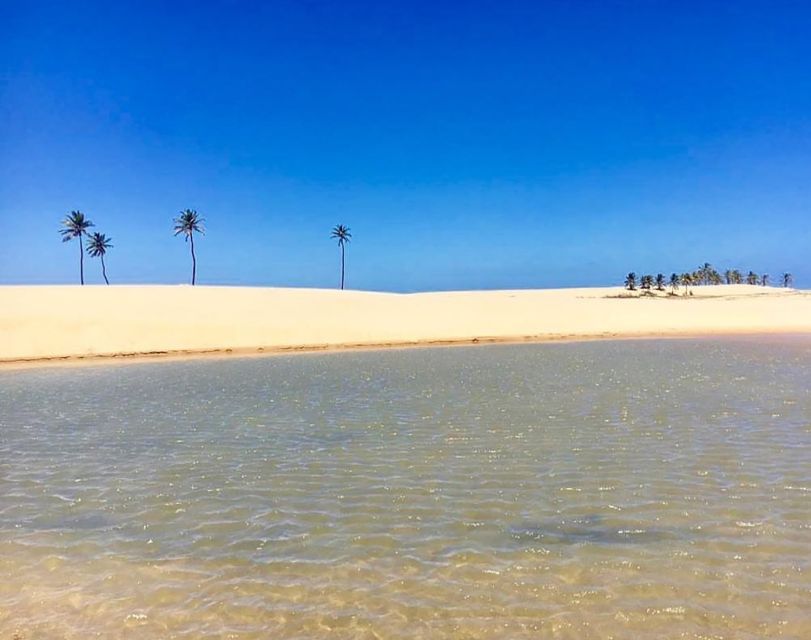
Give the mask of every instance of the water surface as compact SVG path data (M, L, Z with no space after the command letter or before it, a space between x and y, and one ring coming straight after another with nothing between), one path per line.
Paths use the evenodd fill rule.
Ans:
M315 638L716 638L811 637L811 338L641 341L406 350L0 372L0 638Z

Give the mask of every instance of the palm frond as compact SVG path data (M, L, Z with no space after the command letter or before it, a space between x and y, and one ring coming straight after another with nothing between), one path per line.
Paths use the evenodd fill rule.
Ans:
M62 221L63 228L58 231L62 237L64 242L68 241L73 238L88 234L87 230L95 225L80 211L71 211Z
M174 235L184 234L187 238L191 233L195 232L205 235L204 225L203 227L204 220L196 210L187 209L180 212L179 216L173 219L174 225Z
M330 237L338 240L339 245L350 242L352 235L350 231L350 228L342 224L338 224L333 228L331 232Z
M112 248L111 238L109 238L104 234L97 232L95 232L89 236L86 251L92 257L104 256L108 249Z

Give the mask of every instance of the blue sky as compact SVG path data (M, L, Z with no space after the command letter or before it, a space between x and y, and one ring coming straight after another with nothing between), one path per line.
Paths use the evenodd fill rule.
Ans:
M186 282L191 272L187 245L172 236L172 218L181 208L196 208L206 219L207 234L197 244L200 283L331 287L338 283L339 251L328 232L338 222L350 225L354 238L347 255L347 286L395 291L616 284L628 270L654 273L689 270L704 262L773 274L791 271L797 284L811 288L811 5L803 2L336 2L19 2L0 5L0 283L65 283L78 281L77 247L59 241L59 221L69 210L80 209L114 240L107 267L112 283ZM99 265L89 260L87 280L101 282Z

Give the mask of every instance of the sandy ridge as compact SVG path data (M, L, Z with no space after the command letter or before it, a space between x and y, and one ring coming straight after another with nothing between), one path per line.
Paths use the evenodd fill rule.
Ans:
M319 351L341 349L612 338L760 333L811 333L811 292L739 285L694 288L694 296L627 299L621 288L448 292L405 294L330 290L230 287L140 285L136 286L0 286L0 363L7 367L28 364L78 363L117 359Z

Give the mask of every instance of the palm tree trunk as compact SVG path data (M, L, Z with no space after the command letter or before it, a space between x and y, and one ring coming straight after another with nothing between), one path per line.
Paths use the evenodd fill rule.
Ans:
M103 276L106 284L109 285L109 281L107 275L106 276L106 271L103 254L99 257L101 257L101 261Z
M342 243L341 248L341 290L345 289L344 288L345 261L345 247Z
M79 237L80 255L80 281L81 285L84 285L83 272L83 252L82 237L80 233Z
M196 259L194 250L193 233L190 233L189 235L191 246L191 253L193 264L192 279L191 283L194 287L196 279Z

